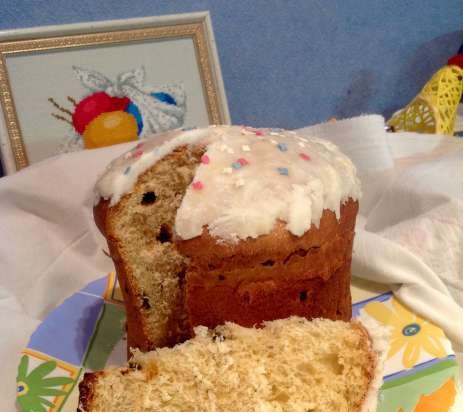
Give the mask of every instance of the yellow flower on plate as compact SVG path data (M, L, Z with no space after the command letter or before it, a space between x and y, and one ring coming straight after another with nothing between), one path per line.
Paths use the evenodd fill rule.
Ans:
M437 358L445 356L446 352L442 344L441 339L445 337L442 330L419 316L411 312L394 298L392 300L392 308L380 302L370 302L364 306L365 312L379 322L392 328L388 358L390 358L404 348L402 360L404 367L410 368L417 364L422 350Z

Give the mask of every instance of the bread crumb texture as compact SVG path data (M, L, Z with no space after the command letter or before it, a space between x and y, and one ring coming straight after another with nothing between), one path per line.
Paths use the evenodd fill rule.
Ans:
M312 321L297 317L267 322L263 328L245 328L229 322L212 330L202 327L195 328L196 337L172 348L163 348L147 353L136 352L131 364L137 366L131 369L114 369L94 374L87 374L81 385L81 394L85 392L85 399L81 398L81 410L85 412L151 412L204 411L227 412L232 411L273 412L352 412L359 411L368 390L376 365L376 358L368 333L359 323L317 319Z
M180 204L187 186L192 180L203 149L189 150L182 146L170 154L140 176L132 192L124 197L115 207L110 208L106 233L112 256L115 262L127 309L128 327L139 330L128 330L130 345L146 350L180 341L189 336L188 326L186 326L182 283L186 266L186 259L178 253L173 244L173 229L176 212Z

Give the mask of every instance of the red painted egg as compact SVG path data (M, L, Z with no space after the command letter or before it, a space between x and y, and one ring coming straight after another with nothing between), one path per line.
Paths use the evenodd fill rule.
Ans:
M125 110L130 102L130 100L126 97L119 98L110 96L104 92L96 92L81 100L76 106L72 118L74 128L79 134L83 134L87 125L94 119L101 114L106 112L121 111Z

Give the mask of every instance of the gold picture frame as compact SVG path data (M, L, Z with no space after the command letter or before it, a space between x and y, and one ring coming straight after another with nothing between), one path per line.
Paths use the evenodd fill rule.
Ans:
M20 120L8 68L8 59L17 56L31 56L46 52L80 50L98 47L112 47L120 45L146 44L152 42L160 42L190 39L193 43L209 124L229 123L230 119L209 13L202 12L176 15L95 23L88 23L13 31L0 33L0 101L3 113L0 120L0 149L2 162L6 175L30 165L26 141L22 133Z

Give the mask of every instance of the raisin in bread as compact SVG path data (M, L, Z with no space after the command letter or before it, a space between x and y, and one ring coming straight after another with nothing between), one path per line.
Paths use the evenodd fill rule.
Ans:
M180 342L191 336L194 326L203 325L211 328L228 321L248 326L293 315L347 320L351 318L350 271L352 248L360 188L353 163L331 143L315 137L302 137L292 132L231 126L219 126L187 131L174 131L140 143L136 148L114 161L97 183L97 204L94 210L96 223L106 237L122 289L127 311L128 345L144 351Z

